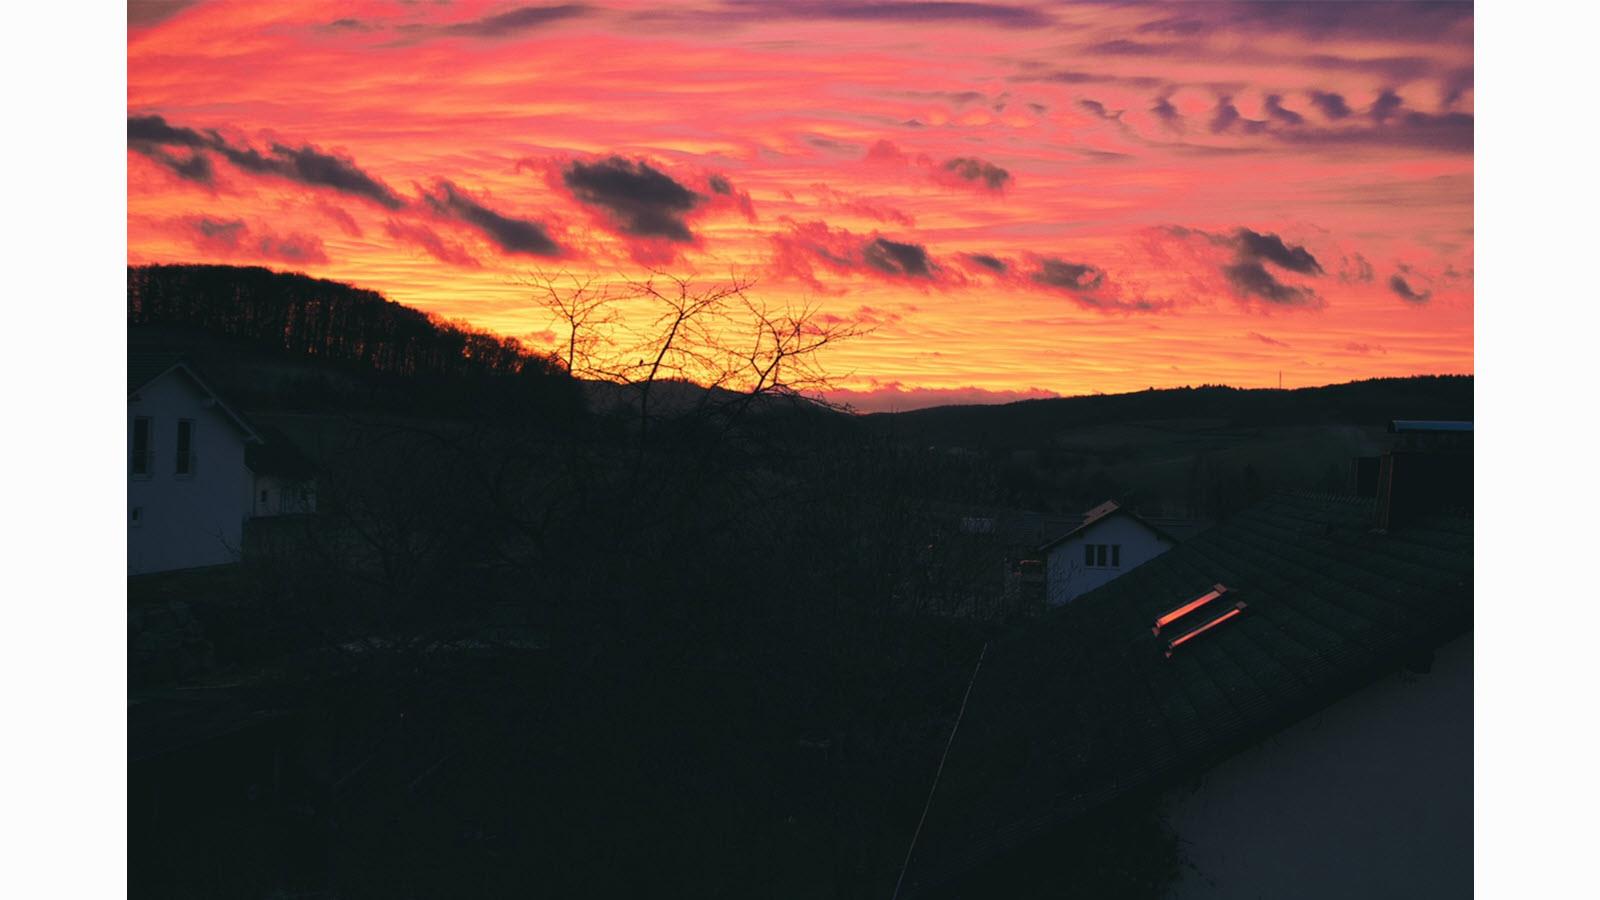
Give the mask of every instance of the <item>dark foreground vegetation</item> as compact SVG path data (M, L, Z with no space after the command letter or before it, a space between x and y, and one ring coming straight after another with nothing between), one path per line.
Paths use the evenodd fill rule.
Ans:
M1001 561L965 547L952 525L960 511L1016 507L1075 510L1112 496L1215 518L1275 487L1322 487L1386 418L1470 415L1471 379L1377 382L1304 392L1187 391L859 419L802 399L819 382L817 351L848 334L815 329L801 312L764 308L740 284L709 290L666 280L631 286L662 315L614 347L583 342L617 297L550 277L529 290L575 337L555 358L393 305L374 294L298 276L211 266L129 270L130 350L182 350L253 418L315 461L319 513L251 523L242 564L223 571L132 579L132 609L182 609L206 652L130 671L130 891L138 897L445 897L504 896L889 897L968 678L986 637L1038 611L1003 595ZM1157 897L1178 852L1151 809L1135 809L1040 868L1057 894ZM1298 447L1292 466L1273 463L1284 447ZM729 334L752 339L730 353Z

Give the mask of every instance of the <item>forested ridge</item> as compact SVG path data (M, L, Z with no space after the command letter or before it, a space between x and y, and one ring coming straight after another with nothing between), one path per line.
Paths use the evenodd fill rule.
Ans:
M378 372L397 375L556 374L563 370L549 357L529 349L519 340L440 318L389 300L379 293L338 282L261 268L213 265L128 266L127 325L183 325L303 356L360 364Z

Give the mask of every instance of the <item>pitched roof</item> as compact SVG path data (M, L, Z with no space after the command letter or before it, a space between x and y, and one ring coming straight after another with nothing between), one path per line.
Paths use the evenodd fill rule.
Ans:
M1081 522L1073 529L1039 546L1038 552L1043 553L1087 530L1093 526L1116 515L1128 516L1156 534L1169 541L1177 543L1176 539L1161 529L1130 511L1123 508L1114 501L1106 501L1085 513Z
M1372 532L1373 502L1366 499L1277 495L991 645L953 744L923 833L913 855L908 885L925 890L1135 789L1163 786L1197 772L1359 688L1472 626L1472 527L1469 519L1436 516L1384 535ZM1218 582L1227 586L1226 603L1245 602L1246 611L1165 655L1170 633L1152 634L1152 621L1213 589Z
M259 442L261 438L256 428L221 397L182 355L156 351L129 351L127 360L128 394L130 398L145 386L174 370L181 372L215 401L217 408L244 433L248 441Z
M128 393L132 394L147 384L169 371L183 361L183 357L175 353L155 351L141 351L129 350L127 360Z
M271 425L262 425L259 430L262 441L245 447L245 461L247 468L257 475L269 475L292 479L308 479L315 476L317 469L316 464L305 455L281 429Z

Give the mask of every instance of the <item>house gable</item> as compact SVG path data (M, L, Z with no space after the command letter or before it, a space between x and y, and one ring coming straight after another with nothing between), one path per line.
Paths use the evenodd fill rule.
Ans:
M1171 549L1177 543L1160 529L1111 501L1089 511L1078 526L1041 547L1038 552L1045 560L1046 578L1045 605L1052 607L1066 604L1082 594L1106 584Z
M180 377L185 379L197 389L208 403L207 408L214 406L225 419L242 434L247 441L259 444L262 439L255 427L222 398L188 363L180 358L134 354L130 354L128 369L128 394L130 403L140 401L142 392L168 377Z
M252 425L224 402L196 372L181 361L140 370L130 358L126 457L129 474L127 494L127 567L130 575L218 565L236 561L242 544L243 520L249 515L250 483L245 463L246 448L260 439Z

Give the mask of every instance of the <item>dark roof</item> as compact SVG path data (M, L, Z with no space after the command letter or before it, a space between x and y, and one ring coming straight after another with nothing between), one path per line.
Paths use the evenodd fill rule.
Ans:
M255 474L276 476L292 479L308 479L316 475L316 466L290 439L282 430L274 426L264 425L258 429L262 439L261 443L247 445L245 451L246 466Z
M127 707L127 746L129 763L135 763L202 745L222 738L285 721L289 715L283 711L257 708L223 690L169 690L146 691L129 699Z
M1435 516L1384 535L1372 531L1373 503L1367 499L1279 495L1234 517L990 645L953 744L908 876L908 886L930 888L1130 791L1174 784L1404 665L1407 661L1470 628L1472 612L1472 528L1470 519ZM1153 620L1211 590L1216 582L1228 586L1225 603L1245 602L1245 612L1165 655L1169 632L1152 635Z
M1097 524L1116 515L1124 515L1133 519L1151 531L1171 542L1177 543L1176 539L1159 528L1113 501L1106 501L1085 513L1080 524L1069 531L1039 546L1038 552L1046 553L1054 547Z
M1394 420L1390 422L1389 429L1390 433L1429 432L1473 432L1473 421L1413 420Z
M128 393L131 394L184 361L182 356L175 353L155 351L139 351L129 350L127 362Z

